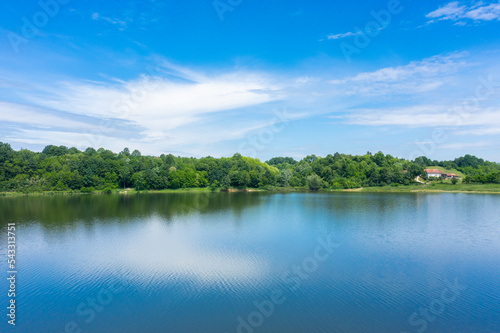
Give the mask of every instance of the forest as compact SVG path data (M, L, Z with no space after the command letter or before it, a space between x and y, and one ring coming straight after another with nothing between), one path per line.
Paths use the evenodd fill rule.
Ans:
M21 192L68 191L87 192L100 191L109 192L121 188L133 188L138 191L189 188L208 188L218 190L254 188L270 190L278 188L301 188L313 190L326 189L349 189L361 187L388 186L402 186L414 183L417 176L425 177L424 169L428 166L441 166L448 169L455 169L466 175L462 181L466 183L500 183L500 164L468 155L449 161L435 161L423 156L410 161L378 152L374 154L368 152L364 155L332 154L322 157L311 155L299 160L289 157L275 157L266 162L236 153L231 157L216 158L209 156L201 158L173 156L172 154L163 154L159 156L144 156L137 150L131 151L125 147L119 154L103 148L98 149L88 148L84 151L63 146L48 145L40 152L33 152L27 149L13 150L9 144L0 142L0 192Z

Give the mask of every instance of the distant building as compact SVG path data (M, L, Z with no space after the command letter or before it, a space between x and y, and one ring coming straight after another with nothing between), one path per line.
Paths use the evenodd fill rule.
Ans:
M427 177L434 177L438 178L443 177L443 174L440 170L436 169L425 169L425 171L427 175Z
M461 177L453 173L448 173L450 174L443 174L443 177L447 179L451 179L454 178L458 179Z

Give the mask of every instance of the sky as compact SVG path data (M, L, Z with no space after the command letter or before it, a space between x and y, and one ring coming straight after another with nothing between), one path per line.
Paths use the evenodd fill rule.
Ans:
M41 0L24 2L2 2L0 13L0 141L10 143L13 148L40 151L49 144L79 148L102 147L118 152L127 147L147 155L171 154L185 156L232 156L235 152L265 160L277 156L290 156L299 159L311 154L322 156L335 153L362 154L381 151L401 158L412 159L423 155L435 160L446 160L469 154L500 163L500 1L390 1L206 0L163 1L157 0L116 1Z

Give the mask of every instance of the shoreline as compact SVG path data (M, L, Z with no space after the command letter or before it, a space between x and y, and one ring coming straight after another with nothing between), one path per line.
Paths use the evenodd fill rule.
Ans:
M146 193L212 193L224 192L228 193L251 192L259 192L280 193L301 192L330 193L334 192L343 193L455 193L478 194L500 194L500 184L460 184L455 190L446 184L437 184L436 186L424 185L389 186L377 187L364 187L352 189L322 189L318 191L312 191L306 188L295 188L291 187L285 188L273 188L269 189L251 188L243 189L231 188L226 190L205 188L187 188L177 189L147 190L137 191L133 189L119 190L113 190L110 194L103 191L95 191L91 193L83 193L79 191L57 191L35 192L26 193L20 192L0 192L0 197L40 196L67 195L98 195L111 194L130 195Z
M365 189L360 192L375 193L454 193L477 194L500 194L500 191L489 191L467 190L444 190L438 189L434 190L430 189L414 190L397 190L393 191L387 190L387 191L372 189Z

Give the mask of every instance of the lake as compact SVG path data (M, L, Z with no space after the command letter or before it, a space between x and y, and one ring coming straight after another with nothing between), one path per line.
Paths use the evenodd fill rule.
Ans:
M500 332L500 195L475 194L375 193L162 193L155 194L0 197L0 257L3 277L0 282L2 308L0 332L104 332L205 332L273 332ZM7 223L16 223L17 266L16 327L7 324Z

